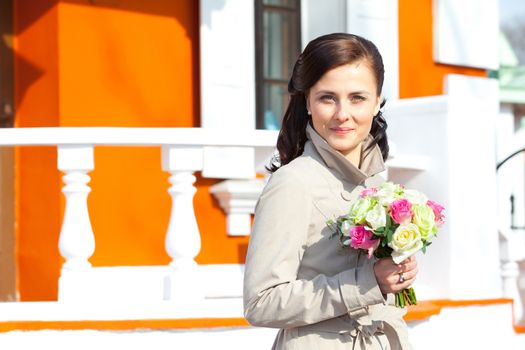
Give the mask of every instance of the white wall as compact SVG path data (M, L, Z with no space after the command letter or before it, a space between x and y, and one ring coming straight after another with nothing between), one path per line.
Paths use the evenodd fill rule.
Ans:
M434 48L434 58L437 62L456 65L483 68L496 70L499 66L499 0L433 0Z
M446 208L446 223L425 255L419 255L420 272L415 285L419 299L480 299L501 297L502 292L501 285L497 223L498 217L496 186L495 122L498 115L499 102L497 80L450 75L447 80L447 96L401 100L397 103L391 103L385 113L389 123L388 135L400 155L426 156L429 160L427 169L423 171L398 168L389 170L389 179L426 192L430 198L442 203Z
M302 49L308 44L308 42L322 35L338 32L346 32L347 26L347 16L346 12L347 6L347 0L325 0L321 1L317 0L302 0L301 3Z
M347 32L360 35L370 40L375 43L382 55L385 68L385 79L383 89L383 96L390 100L394 100L399 98L399 56L398 11L398 0L347 0Z
M201 126L207 128L220 128L255 129L255 65L254 2L243 0L200 0L200 42L201 108Z

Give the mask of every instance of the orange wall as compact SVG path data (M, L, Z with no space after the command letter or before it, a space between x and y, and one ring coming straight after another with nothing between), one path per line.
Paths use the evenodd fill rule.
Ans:
M39 148L22 148L17 150L15 159L16 205L16 237L18 290L22 300L49 300L56 296L60 258L57 247L60 224L60 180L56 165L56 151L48 146ZM15 123L16 127L29 126L58 126L58 65L57 46L58 17L56 1L52 0L38 1L25 0L14 2L15 90L16 116Z
M244 263L249 237L229 237L226 233L226 219L216 199L209 194L209 187L218 182L217 180L200 178L197 182L197 192L195 198L195 209L198 215L197 219L202 238L202 243L201 252L197 258L197 262L202 264L221 263Z
M439 64L433 62L432 5L432 0L399 0L399 62L400 98L429 96L443 94L444 76L451 73L475 76L487 76L484 70Z

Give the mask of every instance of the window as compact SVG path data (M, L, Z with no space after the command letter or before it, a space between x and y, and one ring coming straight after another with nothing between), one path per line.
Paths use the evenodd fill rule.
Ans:
M300 52L301 34L300 25L300 0L255 0L255 30L256 56L255 60L256 70L256 94L257 128L268 129L279 129L288 101L287 85L295 62Z

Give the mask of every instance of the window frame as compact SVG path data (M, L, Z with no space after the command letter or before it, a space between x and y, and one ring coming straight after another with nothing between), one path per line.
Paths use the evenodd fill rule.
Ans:
M297 0L297 7L270 5L264 4L264 0L254 0L254 12L255 18L254 22L255 30L255 88L255 98L256 110L255 116L257 129L264 129L264 108L265 104L264 97L264 89L270 84L284 86L286 91L289 80L289 76L284 79L265 78L264 73L264 38L263 17L265 12L294 13L296 17L296 31L297 35L296 40L298 50L297 55L299 55L302 47L302 35L301 0Z

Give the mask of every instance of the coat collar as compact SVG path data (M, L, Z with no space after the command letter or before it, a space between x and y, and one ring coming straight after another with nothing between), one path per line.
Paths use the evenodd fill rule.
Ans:
M356 167L339 152L333 149L315 130L308 122L306 130L307 137L311 142L323 160L327 167L337 172L344 179L356 185L360 184L370 177L384 170L385 167L381 151L378 145L375 146L362 155L362 159L360 168ZM364 140L363 150L373 141L370 135Z

